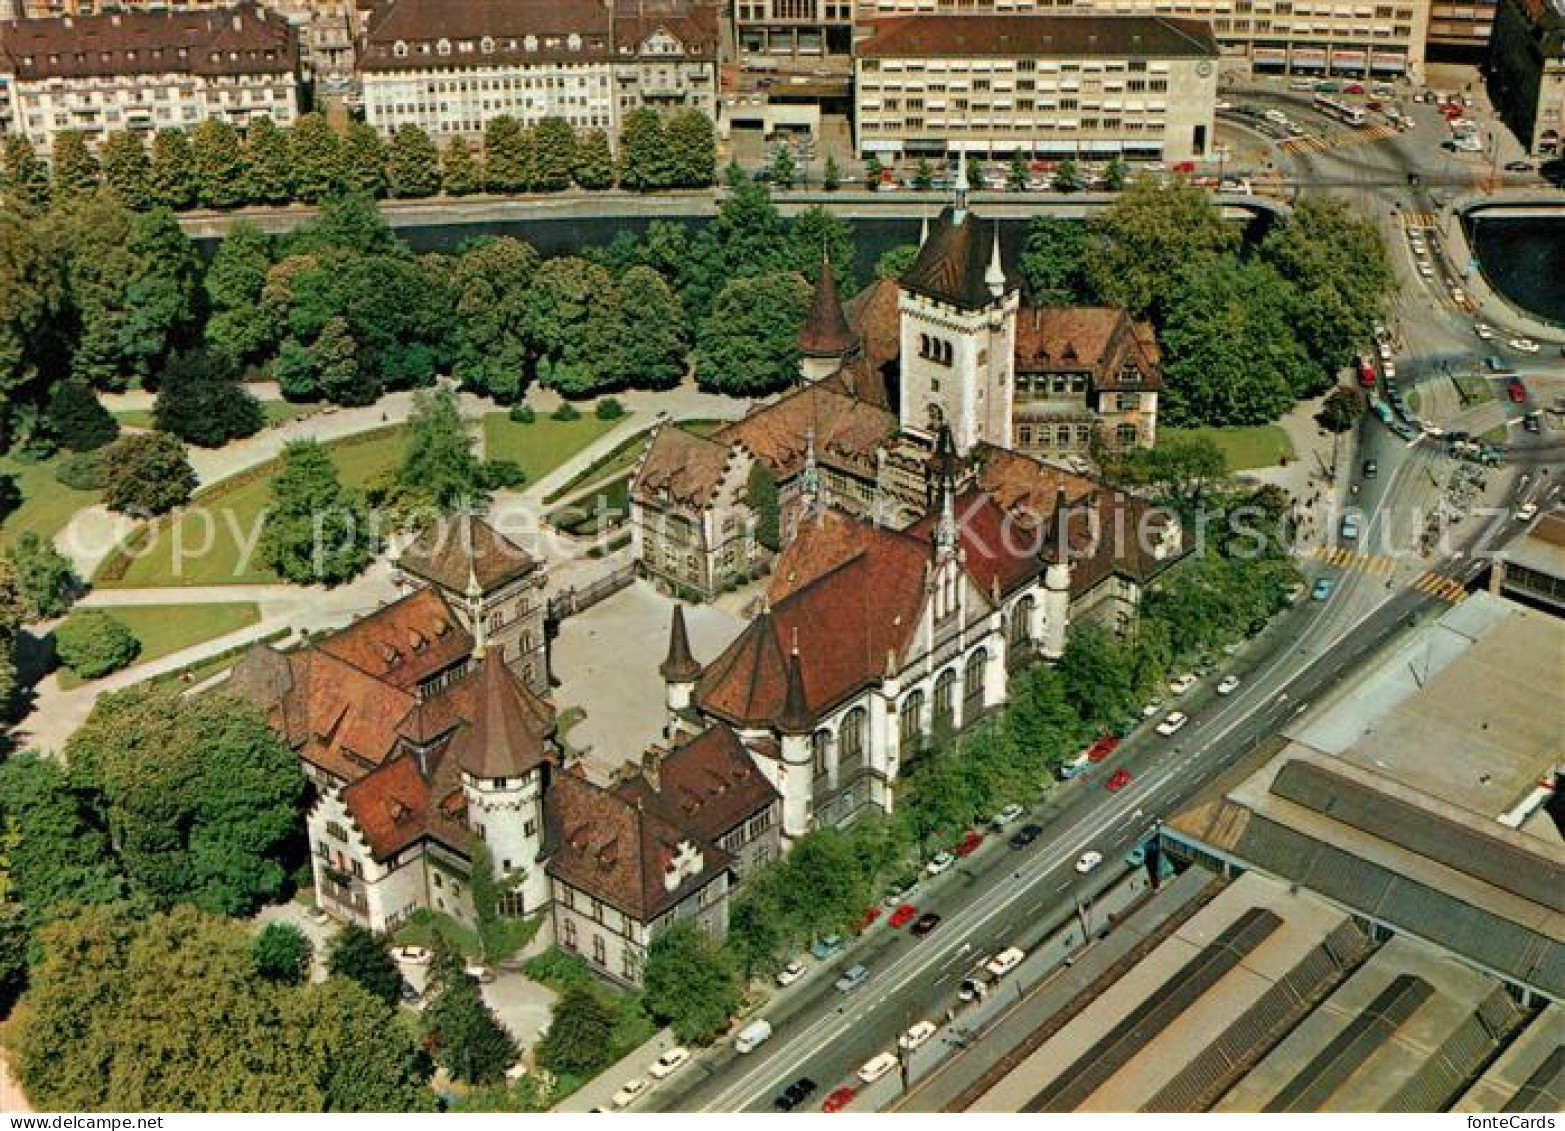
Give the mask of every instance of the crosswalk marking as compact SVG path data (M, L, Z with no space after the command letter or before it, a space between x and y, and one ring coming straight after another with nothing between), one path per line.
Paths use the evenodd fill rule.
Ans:
M1386 556L1362 554L1342 547L1316 547L1309 551L1311 555L1334 566L1382 576L1390 576L1395 570L1395 559Z
M1464 586L1455 580L1433 571L1427 571L1414 580L1413 587L1419 591L1455 604L1465 599L1468 594Z
M1404 229L1412 230L1433 228L1437 226L1434 214L1420 213L1405 213L1401 216Z
M1292 137L1279 142L1279 148L1295 152L1328 150L1375 143L1395 135L1397 131L1388 125L1377 124L1362 127L1350 133L1341 132L1325 136Z

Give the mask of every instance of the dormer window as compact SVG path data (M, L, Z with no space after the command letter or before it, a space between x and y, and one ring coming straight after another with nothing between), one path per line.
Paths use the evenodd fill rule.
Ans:
M581 50L582 42L580 35L572 32L567 38L567 46L569 50L574 52Z
M1132 365L1127 365L1122 370L1120 376L1121 382L1125 384L1139 384L1142 379L1140 372Z
M484 36L480 41L480 51L484 54L493 54L495 50L495 42L493 38L489 36Z
M408 56L408 46L405 41L399 40L393 44L393 53L395 57L402 58Z
M524 50L528 52L536 52L538 49L538 40L536 36L532 35L527 35L524 40Z
M436 43L436 53L441 56L449 56L452 52L452 47L449 40L442 38Z

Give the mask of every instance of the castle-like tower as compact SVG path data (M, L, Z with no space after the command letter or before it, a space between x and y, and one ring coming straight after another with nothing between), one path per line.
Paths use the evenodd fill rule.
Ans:
M923 241L915 261L899 281L901 397L899 422L905 431L932 438L942 424L949 426L957 452L964 456L982 442L1010 448L1016 320L1020 302L1019 285L1006 274L1001 260L997 222L982 223L967 209L965 154L958 175L955 203L943 210Z

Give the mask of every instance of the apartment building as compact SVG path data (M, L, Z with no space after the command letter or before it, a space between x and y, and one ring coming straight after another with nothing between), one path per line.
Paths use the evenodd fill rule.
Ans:
M910 13L986 12L1009 13L1080 11L1120 14L1145 14L1210 23L1227 69L1267 72L1389 77L1421 74L1429 25L1431 0L859 0L858 20Z
M857 144L860 152L885 158L970 152L1003 155L1018 152L1063 158L1122 156L1180 161L1206 156L1211 146L1216 97L1218 46L1206 24L1155 16L1099 16L1029 13L984 15L927 15L863 21L856 59Z
M392 0L372 17L361 47L359 63L365 120L388 132L404 124L418 125L435 137L480 135L487 120L506 113L529 125L547 117L560 117L578 129L603 128L616 137L623 115L643 105L665 108L694 107L710 112L715 104L717 33L715 11L696 5L652 5L630 12L587 0L466 0L453 4L435 0Z
M1472 58L1478 56L1488 47L1499 5L1497 0L1434 0L1431 4L1427 41L1430 51L1452 58Z
M118 130L149 131L173 126L188 127L208 118L223 118L242 128L254 117L267 116L286 127L299 113L299 53L296 33L284 19L248 2L224 8L154 12L109 12L93 15L19 19L0 23L0 128L23 135L43 152L50 148L57 131L80 130L93 143Z
M1489 62L1491 95L1506 120L1530 153L1539 156L1558 156L1561 152L1561 133L1565 126L1565 0L1503 0L1495 27Z

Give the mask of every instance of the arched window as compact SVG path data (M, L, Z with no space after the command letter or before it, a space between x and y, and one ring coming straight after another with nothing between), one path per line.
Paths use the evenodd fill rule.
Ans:
M925 697L922 691L914 691L902 699L899 715L899 731L901 743L904 748L904 753L922 737L923 731L922 719L925 702Z
M405 41L399 40L393 44L393 55L400 58L408 56L408 46Z
M1136 444L1138 435L1136 425L1128 423L1122 423L1116 427L1115 433L1117 445L1122 448L1132 447Z
M867 725L867 713L863 707L856 707L848 713L839 729L839 760L842 768L850 771L857 768L863 760Z
M1014 646L1025 646L1031 643L1032 635L1032 622L1036 600L1030 595L1020 599L1013 608L1010 624L1009 641Z
M920 342L919 353L920 357L927 358L931 356L930 339L927 334L920 334Z
M963 718L969 721L976 717L983 709L985 679L988 656L985 649L979 648L970 655L966 663L964 674L964 693Z
M443 56L449 56L452 50L450 41L443 38L437 41L436 48L437 54Z
M826 729L816 730L812 737L812 759L814 774L818 777L825 775L828 769L828 762L831 739L831 732Z
M953 353L953 348L951 342L947 340L942 340L941 344L942 350L942 362L947 366L952 365Z
M934 690L933 711L933 728L937 733L951 730L955 723L955 687L957 676L954 669L945 669L937 679Z

